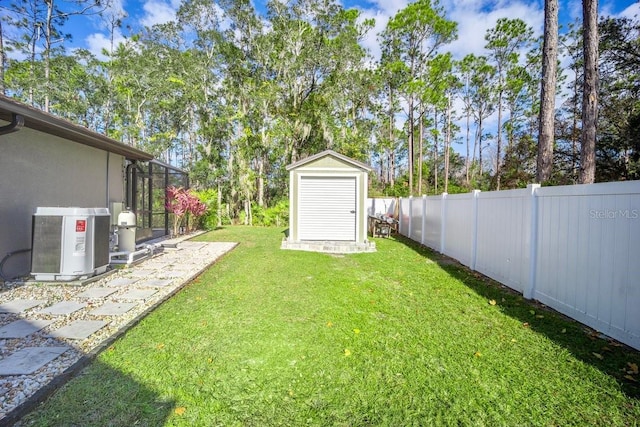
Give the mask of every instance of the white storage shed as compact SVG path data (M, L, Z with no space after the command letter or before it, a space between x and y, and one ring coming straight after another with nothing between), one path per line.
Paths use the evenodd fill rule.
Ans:
M366 207L369 166L331 150L327 150L294 163L286 167L290 175L290 205L288 234L283 242L282 247L286 249L293 249L343 253L350 252L375 251L375 245L367 240L367 211Z

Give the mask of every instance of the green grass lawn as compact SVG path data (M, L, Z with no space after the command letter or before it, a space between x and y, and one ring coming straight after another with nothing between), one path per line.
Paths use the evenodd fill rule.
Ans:
M200 240L239 241L240 245L195 281L139 323L103 353L92 364L25 419L25 425L98 426L168 425L187 426L349 426L472 425L503 426L636 425L640 422L639 353L589 334L583 326L523 299L519 295L405 240L377 239L378 253L343 256L280 250L280 229L230 227L201 236Z

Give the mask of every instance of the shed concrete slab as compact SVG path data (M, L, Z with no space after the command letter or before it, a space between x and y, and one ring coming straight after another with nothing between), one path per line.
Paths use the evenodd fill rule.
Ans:
M19 375L26 375L31 374L58 357L69 349L69 347L60 346L58 347L30 347L24 348L12 354L4 359L0 360L0 376Z
M91 288L78 295L78 297L87 298L104 298L118 291L117 289L105 288Z
M54 322L53 320L31 320L21 319L3 326L0 330L0 338L4 339L19 338L23 338L36 332Z
M87 306L87 304L73 301L62 301L37 312L42 314L61 315L67 315L75 312Z
M40 300L18 299L14 300L0 304L0 313L12 313L16 314L21 313L27 310L42 304L46 303L46 300Z
M85 339L109 323L105 321L95 320L77 320L61 328L54 331L50 334L52 337L61 338L74 339L78 340Z
M101 306L90 312L91 315L100 316L109 316L120 315L125 313L129 311L138 304L135 303L117 302L112 301L108 301Z

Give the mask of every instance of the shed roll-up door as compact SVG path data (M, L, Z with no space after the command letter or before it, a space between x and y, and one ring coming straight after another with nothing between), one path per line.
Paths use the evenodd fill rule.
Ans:
M356 177L301 177L299 190L298 217L298 231L300 240L352 241L356 240Z

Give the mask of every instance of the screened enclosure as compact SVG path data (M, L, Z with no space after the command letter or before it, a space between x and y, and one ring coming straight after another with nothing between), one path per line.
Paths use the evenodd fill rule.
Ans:
M185 171L164 163L154 160L146 163L137 162L130 164L127 169L126 183L127 187L127 196L126 205L136 214L137 222L136 241L142 241L167 235L171 232L170 215L166 208L166 188L172 186L188 188L189 184L188 175Z

